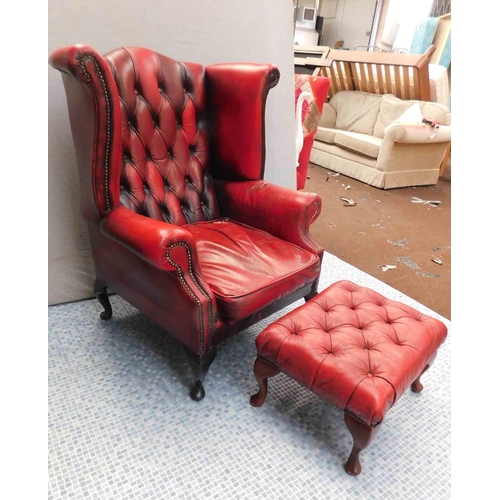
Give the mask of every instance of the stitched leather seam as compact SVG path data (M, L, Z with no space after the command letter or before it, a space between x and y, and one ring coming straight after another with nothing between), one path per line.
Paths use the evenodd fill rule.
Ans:
M110 150L111 128L111 110L109 96L103 75L95 57L91 55L85 55L80 61L80 66L82 71L90 84L91 78L85 66L86 60L91 60L94 64L103 88L106 104L106 135L105 152L104 169L105 191L106 206L108 213L111 209L111 206L109 198L109 160Z
M281 371L279 367L273 363L262 357L263 356L258 355L257 358L263 362L269 365L274 368L279 372Z
M170 254L171 249L176 246L181 246L185 247L188 255L188 271L193 281L197 287L208 300L209 331L211 334L212 326L212 303L210 298L198 282L194 274L192 267L192 257L190 248L186 243L178 242L169 246L166 255L168 261L177 271L178 276L182 284L188 293L198 305L200 324L200 331L201 335L200 340L200 352L203 352L204 344L203 317L203 305L193 292L184 278L181 266L171 259Z
M308 229L310 225L315 219L318 214L320 209L318 201L314 201L309 205L307 207L304 222L303 231L305 239L308 240L313 248L318 247L317 243L312 239L309 233ZM308 217L310 209L312 205L316 205L316 209L308 224Z
M374 428L376 427L381 424L379 423L375 425L368 424L364 421L352 413L348 411L344 410L344 413L348 414L351 417L361 423L367 427Z

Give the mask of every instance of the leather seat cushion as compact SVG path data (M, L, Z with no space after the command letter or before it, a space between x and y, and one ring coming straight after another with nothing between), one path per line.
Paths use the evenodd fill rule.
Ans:
M338 408L355 416L368 425L375 425L381 422L386 412L419 376L447 336L447 327L438 320L420 313L408 306L388 299L376 292L348 281L340 281L331 286L306 303L267 327L256 339L258 355L278 366L283 372Z
M199 262L203 276L216 296L219 311L226 321L230 322L244 318L272 302L314 281L319 276L321 263L318 256L295 245L277 238L268 233L228 219L221 219L212 221L195 223L184 226L195 238Z

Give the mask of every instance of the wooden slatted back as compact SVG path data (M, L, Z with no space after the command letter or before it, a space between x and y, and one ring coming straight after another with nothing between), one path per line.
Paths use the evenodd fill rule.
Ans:
M305 64L316 64L318 68L318 74L330 78L331 84L329 97L340 90L356 90L379 94L392 94L404 100L419 100L430 101L429 60L436 48L433 44L424 54L408 54L377 52L350 51L331 49L326 59L311 61L301 60Z

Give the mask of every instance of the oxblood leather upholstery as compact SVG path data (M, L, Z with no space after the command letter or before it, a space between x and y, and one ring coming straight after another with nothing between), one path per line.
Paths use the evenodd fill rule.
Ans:
M341 281L332 285L305 304L270 325L256 339L258 355L273 363L285 373L327 401L371 426L379 424L388 410L420 375L427 364L431 362L447 334L447 328L442 322L420 313L408 306L388 299L374 291L347 281Z
M199 257L199 264L202 274L209 284L216 297L220 313L229 323L245 317L267 304L270 296L279 298L287 295L291 289L298 289L305 283L314 281L320 272L321 260L317 255L273 236L266 232L226 219L208 221L184 226L194 236Z
M316 195L278 187L262 181L265 161L264 113L268 90L278 84L279 72L275 66L264 64L222 64L205 67L192 63L181 63L144 48L123 47L102 56L90 46L78 45L57 50L50 58L50 64L62 72L80 177L82 213L87 221L98 282L111 288L200 356L229 336L296 300L316 291L323 251L309 236L309 226L320 213L321 199Z

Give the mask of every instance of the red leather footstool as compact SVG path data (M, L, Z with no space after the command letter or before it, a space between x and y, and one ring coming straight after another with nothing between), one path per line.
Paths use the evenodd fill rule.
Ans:
M353 448L344 468L350 475L358 475L361 471L359 452L370 444L386 413L410 385L413 392L419 392L423 389L420 378L434 360L438 349L447 336L447 328L442 322L423 314L404 304L390 300L368 288L359 286L349 281L341 281L332 285L304 304L270 325L259 334L256 341L258 355L255 362L254 373L259 385L259 392L252 396L250 402L254 406L262 406L267 394L267 379L282 371L305 387L343 411L345 423L353 438Z

